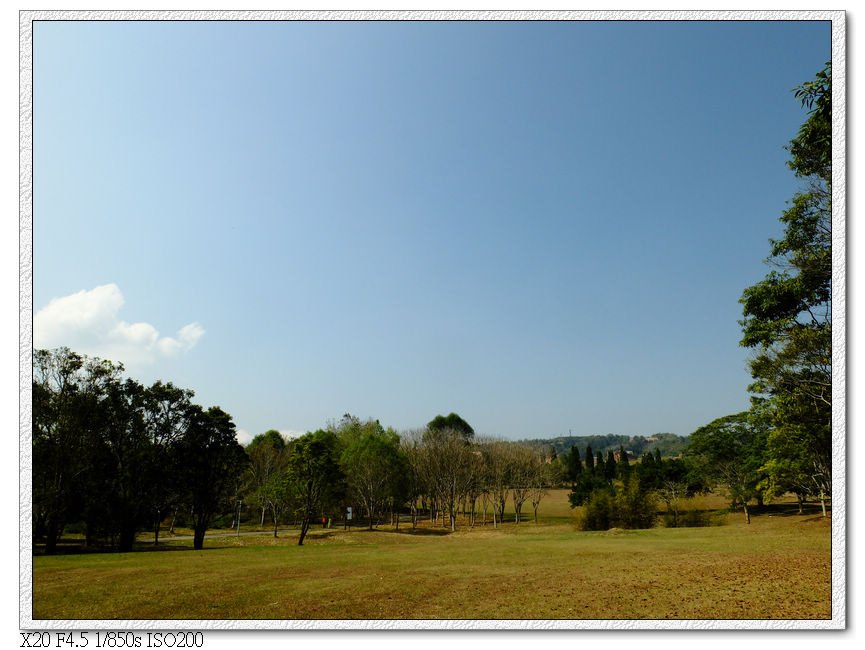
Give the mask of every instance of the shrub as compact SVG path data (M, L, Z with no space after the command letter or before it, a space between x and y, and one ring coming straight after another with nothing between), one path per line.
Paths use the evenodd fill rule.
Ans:
M607 530L613 527L628 529L642 529L654 527L657 516L656 500L652 493L641 490L637 477L631 474L616 494L610 489L597 489L592 492L586 505L581 523L583 530Z
M585 507L582 520L582 529L587 531L608 530L611 526L612 521L615 519L615 506L614 501L608 489L599 489L592 492Z

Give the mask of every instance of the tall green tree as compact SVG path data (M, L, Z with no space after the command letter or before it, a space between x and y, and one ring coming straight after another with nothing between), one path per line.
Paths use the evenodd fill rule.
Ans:
M563 455L563 464L565 472L565 479L571 482L576 481L578 477L582 472L583 467L578 448L576 445L572 445L569 451Z
M691 463L692 469L706 484L723 489L729 498L732 506L742 506L747 523L751 523L748 501L759 497L765 459L767 431L764 422L756 418L748 411L716 419L690 435L688 448L686 453Z
M123 369L97 359L91 359L65 348L53 350L35 350L33 355L32 440L33 521L35 538L45 540L46 553L55 553L58 541L66 524L77 519L94 519L91 495L104 492L104 485L93 466L101 460L99 446L94 444L100 424L104 382Z
M278 526L277 510L281 508L284 495L284 475L287 456L285 439L278 431L271 429L262 434L256 435L245 449L249 462L243 478L244 491L248 496L252 506L260 509L260 525L263 526L266 512L270 509L274 526L274 536L277 536Z
M149 470L151 485L148 491L150 512L154 530L154 544L158 545L161 521L171 509L177 510L181 504L182 491L178 479L180 474L176 466L174 454L175 445L185 434L188 426L191 400L194 395L192 390L180 388L169 382L157 381L144 392L144 407L145 428L151 447L151 466Z
M406 458L401 450L399 436L391 429L385 430L376 420L362 424L358 435L352 436L340 456L341 465L346 476L348 486L353 496L361 502L367 513L369 530L371 530L385 508L394 504L399 505L408 490L407 486L409 469Z
M196 550L203 548L204 536L214 516L226 509L238 486L238 479L244 470L247 460L246 454L236 438L235 426L230 415L217 406L205 410L196 405L191 405L189 411L189 422L184 436L175 445L176 461L186 502L192 509L194 538L193 545Z
M612 482L616 478L617 470L617 464L613 450L608 451L606 460L604 466L604 477L608 482Z
M805 188L795 195L780 219L784 226L782 239L771 241L771 252L767 261L773 268L766 277L743 293L742 345L755 351L749 367L754 380L750 387L755 403L772 426L767 442L767 462L765 467L772 490L778 492L805 485L824 502L831 490L831 353L832 317L831 202L832 182L831 147L831 64L827 64L814 78L794 91L809 115L789 145L789 166L804 182Z
M290 441L288 449L287 472L287 486L292 506L301 522L301 528L298 545L302 545L313 521L337 506L345 494L345 477L339 463L339 443L334 431L319 430Z
M97 523L123 553L132 550L137 529L150 522L151 494L155 486L156 457L145 427L144 406L145 388L131 378L123 380L111 370L107 370L100 397L98 413L88 452L91 462L88 485L99 486L88 497L88 531Z

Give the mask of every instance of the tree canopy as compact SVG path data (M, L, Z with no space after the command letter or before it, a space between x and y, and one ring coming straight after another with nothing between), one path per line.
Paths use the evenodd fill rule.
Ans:
M771 491L781 492L795 488L818 494L823 500L831 489L832 295L831 217L832 166L831 161L831 64L827 63L814 79L796 89L794 93L808 111L808 116L788 148L791 155L789 166L805 184L805 188L794 196L780 219L784 226L784 235L778 240L772 240L768 264L773 268L763 280L745 290L743 296L742 345L755 351L749 365L754 380L750 387L755 406L772 428L767 441L766 469Z

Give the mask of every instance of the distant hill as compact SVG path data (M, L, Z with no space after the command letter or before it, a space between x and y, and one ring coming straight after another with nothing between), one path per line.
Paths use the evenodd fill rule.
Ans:
M679 455L687 445L688 438L669 433L658 433L647 436L632 436L611 434L582 436L563 436L546 439L527 439L520 442L532 445L553 447L558 455L568 451L575 445L583 458L586 446L590 445L594 453L601 452L605 457L608 451L617 451L621 445L632 458L638 458L647 452L653 452L658 448L662 456L667 457Z

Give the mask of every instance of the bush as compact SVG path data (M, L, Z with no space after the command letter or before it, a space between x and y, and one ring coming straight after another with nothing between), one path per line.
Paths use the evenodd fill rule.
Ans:
M644 529L654 527L657 516L657 503L652 493L641 490L637 477L632 474L620 488L617 495L609 489L594 490L589 497L581 522L583 530L607 530L613 527L628 529Z
M614 500L611 495L609 490L605 489L600 489L592 492L585 507L581 524L583 530L591 531L594 530L607 530L611 527L611 523L615 518Z

